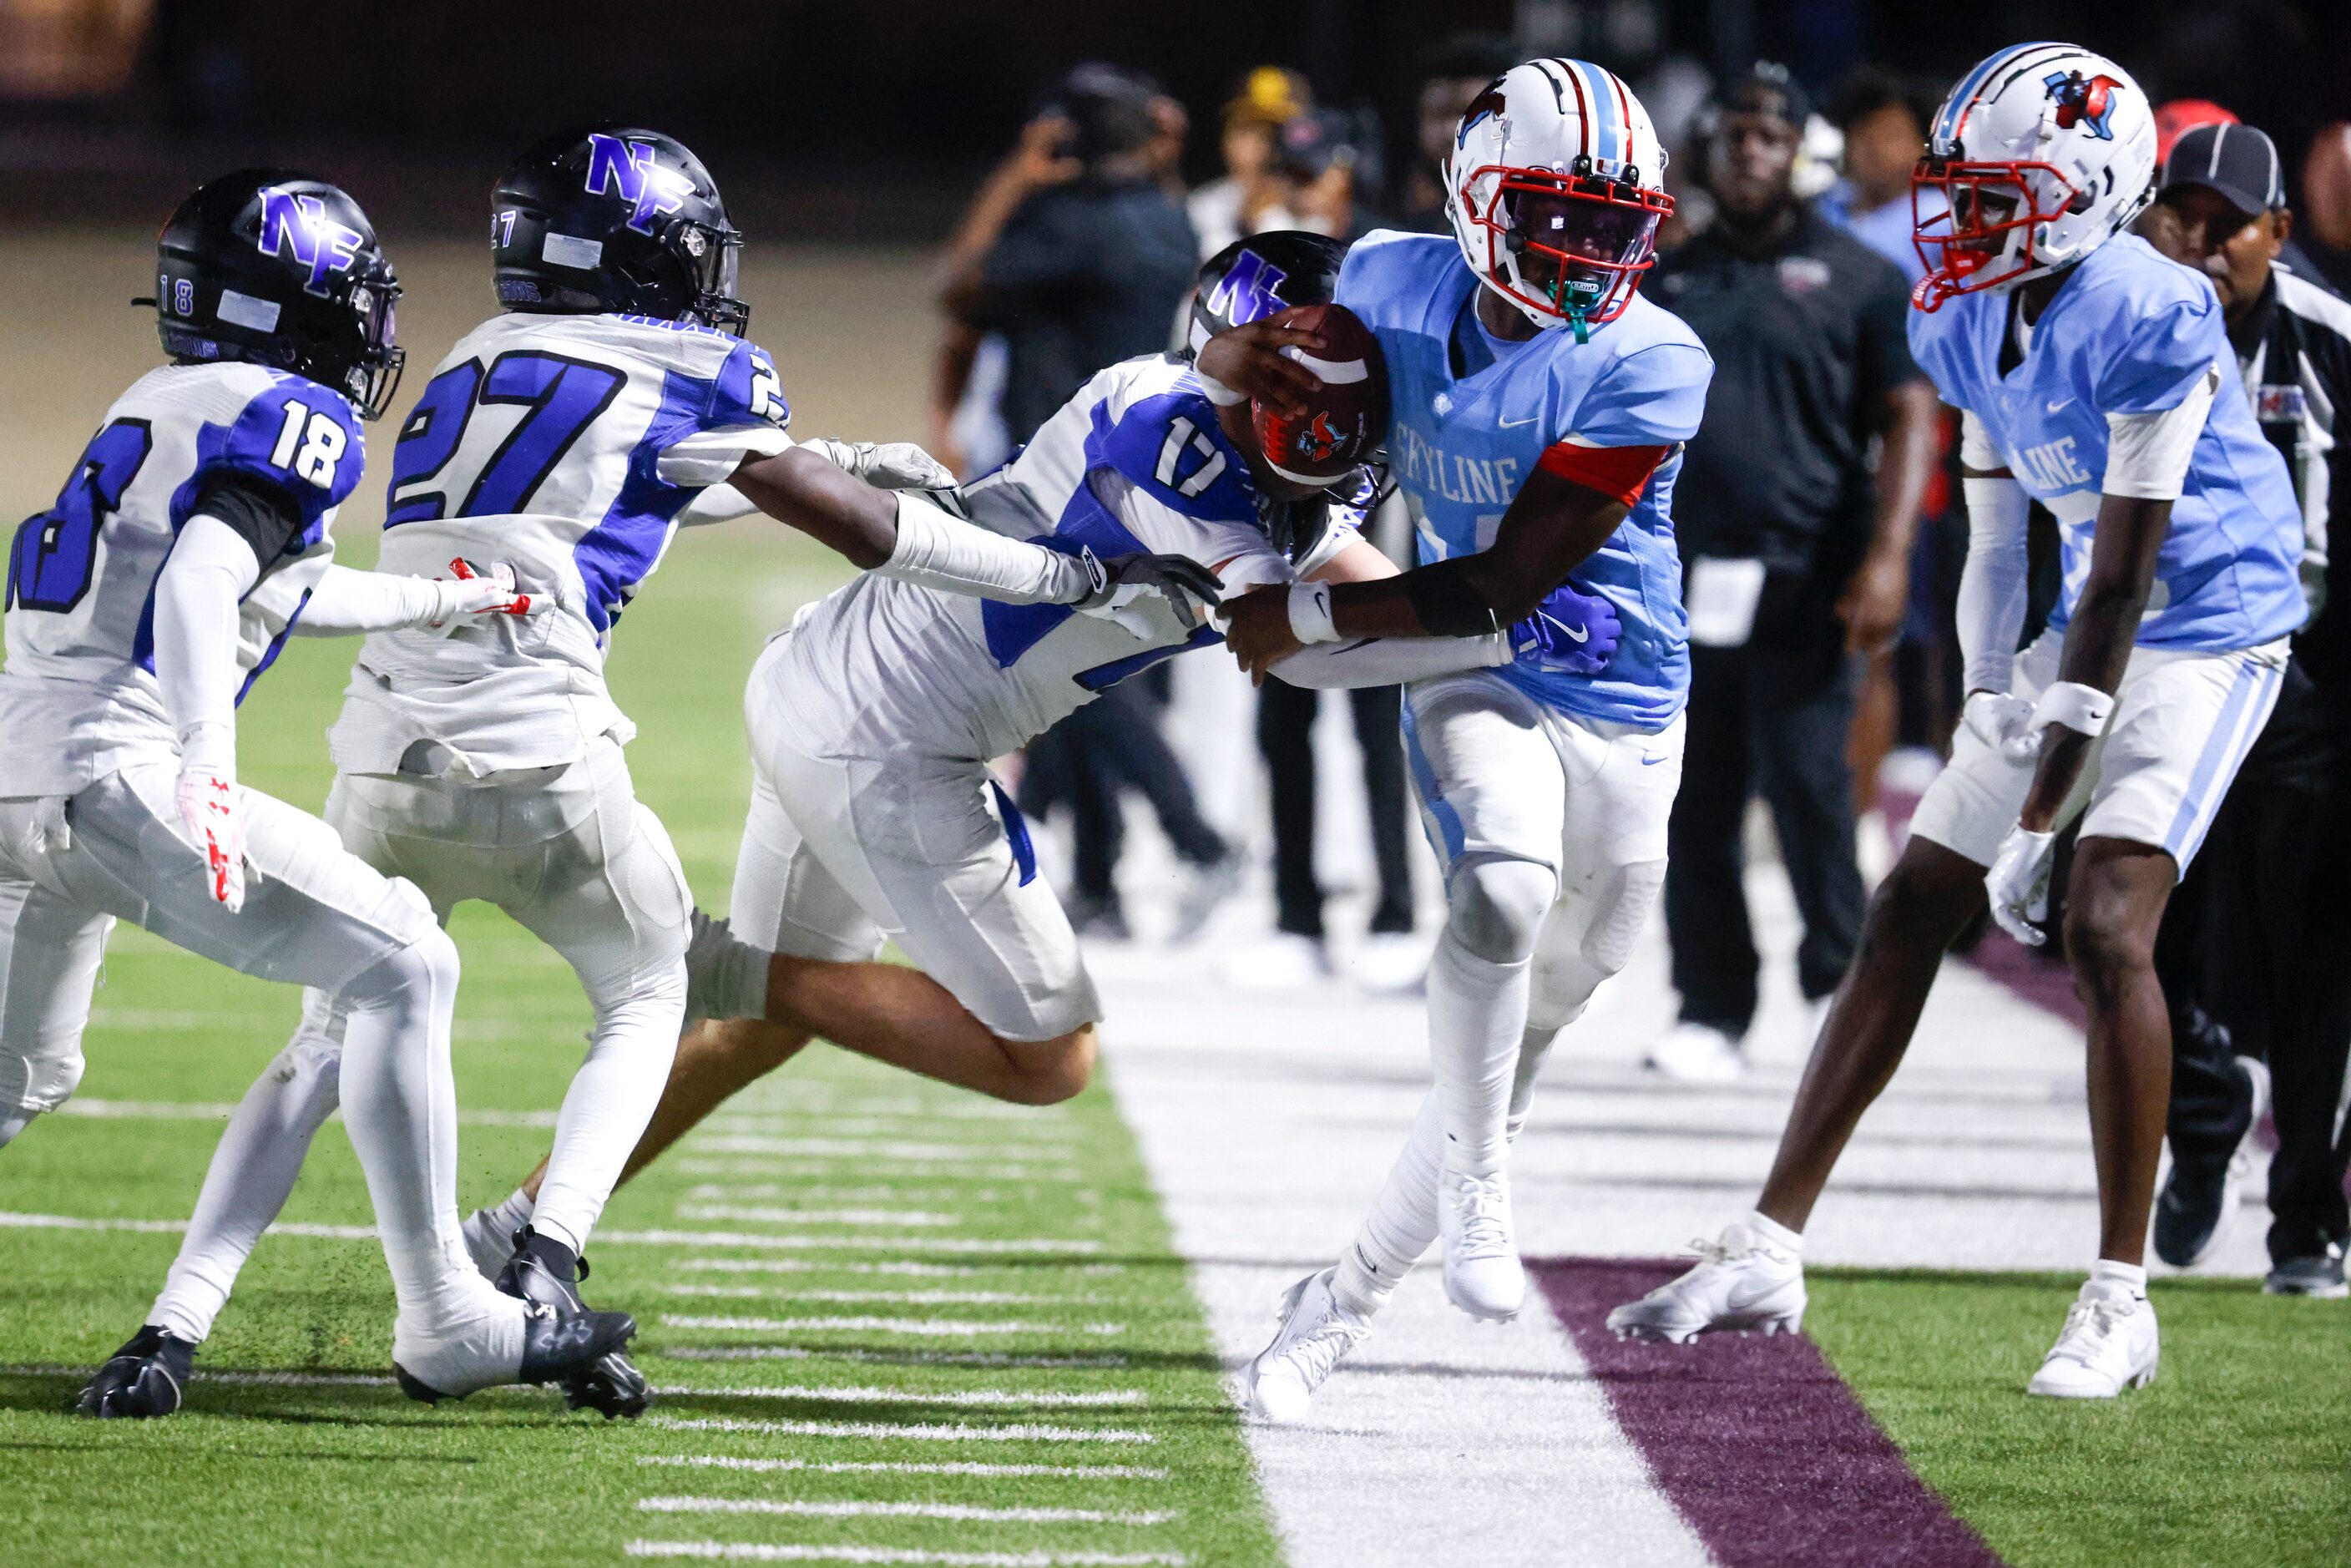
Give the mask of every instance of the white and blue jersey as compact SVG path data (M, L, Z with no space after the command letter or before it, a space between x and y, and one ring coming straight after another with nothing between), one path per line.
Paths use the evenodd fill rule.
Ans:
M460 557L480 570L508 562L524 589L555 598L553 612L524 621L380 632L366 639L330 745L345 772L392 773L417 741L434 741L474 774L570 763L598 736L634 733L606 692L602 668L611 635L627 605L657 567L690 503L752 456L786 450L789 413L771 359L756 346L718 330L641 317L516 314L495 317L462 339L438 368L402 429L394 452L380 570L444 578Z
M0 677L0 796L74 793L113 769L126 748L176 746L152 667L152 584L209 481L239 477L263 482L294 506L303 527L240 602L238 664L247 673L240 697L275 658L332 557L331 518L360 478L366 456L357 410L340 392L283 371L245 363L165 366L141 378L110 408L50 509L26 519L13 538L6 568L5 667Z
M2303 528L2288 473L2253 419L2211 285L2198 274L2168 262L2136 235L2118 235L2100 246L2074 268L2032 329L2020 361L2004 376L1999 369L2011 307L2004 292L1959 295L1935 313L1911 312L1908 331L1914 355L1945 400L1973 413L2022 487L2060 524L2064 587L2049 624L2065 627L2087 576L2107 456L2108 416L2155 413L2179 406L2203 377L2217 373L2218 388L2163 541L2138 646L2216 653L2255 647L2294 633L2306 614L2297 578Z
M1585 678L1510 664L1493 673L1546 706L1580 717L1656 730L1671 723L1686 703L1690 673L1680 568L1669 507L1683 443L1698 431L1712 362L1694 333L1673 315L1636 294L1617 319L1593 329L1588 344L1555 329L1519 344L1492 339L1476 320L1472 299L1479 285L1450 238L1376 232L1350 249L1336 296L1376 334L1391 387L1390 465L1414 522L1421 564L1486 551L1509 505L1554 445L1671 448L1614 535L1568 579L1579 591L1607 598L1624 627L1616 656L1601 677Z
M1111 685L1176 654L1222 641L1212 626L1186 624L1164 599L1149 594L1128 608L1147 633L1057 604L1019 605L958 595L868 574L804 609L787 633L778 699L790 706L811 754L877 757L908 752L981 761L1016 749ZM1335 508L1322 536L1301 547L1295 567L1267 538L1246 458L1228 442L1188 365L1165 354L1124 361L1095 374L1007 465L963 491L973 522L1009 537L1107 559L1141 552L1185 555L1220 572L1228 595L1312 571L1356 536L1354 514Z

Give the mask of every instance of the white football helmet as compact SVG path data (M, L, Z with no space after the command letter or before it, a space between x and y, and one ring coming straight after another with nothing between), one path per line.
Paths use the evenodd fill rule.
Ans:
M1467 264L1488 285L1543 329L1571 324L1583 341L1589 327L1612 320L1628 306L1641 273L1654 264L1656 228L1674 205L1662 185L1667 157L1643 105L1615 74L1583 61L1544 57L1518 66L1495 79L1473 100L1460 120L1446 172L1448 214Z
M1930 313L1959 294L2008 287L2078 261L2132 222L2154 194L2158 138L2150 103L2133 78L2115 61L2074 45L2043 42L2011 47L1982 61L1959 80L1938 110L1913 179L1915 240L1928 271L1914 291L1914 304Z

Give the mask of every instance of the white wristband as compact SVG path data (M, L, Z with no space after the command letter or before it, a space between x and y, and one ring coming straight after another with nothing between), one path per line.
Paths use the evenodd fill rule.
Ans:
M2093 737L2102 734L2115 705L2114 695L2081 683L2061 681L2053 685L2041 696L2032 715L2032 727L2035 732L2053 723Z
M1340 638L1332 618L1330 586L1324 583L1301 581L1292 584L1289 591L1287 605L1289 621L1293 636L1302 645L1338 642Z
M1195 374L1208 400L1218 407L1235 406L1249 400L1246 394L1197 370L1196 365Z

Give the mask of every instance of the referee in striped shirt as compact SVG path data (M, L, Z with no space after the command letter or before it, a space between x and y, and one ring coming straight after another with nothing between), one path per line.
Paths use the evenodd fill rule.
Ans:
M2156 1209L2155 1247L2167 1262L2187 1267L2211 1254L2233 1213L2249 1161L2243 1146L2273 1086L2279 1149L2270 1172L2272 1294L2342 1297L2351 1227L2343 1184L2351 1140L2341 1120L2351 1017L2351 604L2328 604L2329 544L2334 521L2351 518L2351 304L2280 262L2292 231L2276 148L2262 131L2234 123L2200 126L2178 139L2165 165L2161 195L2142 232L2159 250L2212 281L2257 420L2286 460L2306 525L2303 580L2312 606L2273 716L2248 758L2166 919L2158 957L2174 1021L2175 1069L2169 1131L2174 1164Z

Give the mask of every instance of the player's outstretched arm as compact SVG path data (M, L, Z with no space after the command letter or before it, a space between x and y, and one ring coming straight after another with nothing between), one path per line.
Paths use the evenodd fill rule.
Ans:
M797 447L778 455L751 458L733 474L730 484L758 509L833 549L860 568L933 589L1019 603L1060 603L1086 612L1110 612L1140 591L1215 604L1218 584L1209 570L1182 557L1137 555L1103 562L1088 553L1071 554L1006 537L967 522L911 491L885 492L860 480L812 449Z
M1423 567L1382 580L1339 585L1330 590L1328 626L1336 638L1482 638L1533 616L1547 596L1610 537L1629 511L1630 501L1544 468L1530 476L1499 525L1493 545L1483 552ZM1290 595L1286 589L1267 589L1233 601L1228 639L1238 660L1255 675L1305 644L1305 636L1322 632L1315 608L1307 609L1308 625L1293 624Z
M552 596L518 591L511 567L500 561L486 573L477 573L467 561L452 560L452 577L444 580L329 566L291 628L295 634L316 637L356 635L407 628L439 628L452 623L491 615L531 616L551 607Z
M232 911L242 906L246 884L243 826L237 794L235 707L237 684L238 601L260 580L260 557L244 534L215 517L199 512L183 528L154 584L154 665L165 708L180 745L182 766L177 792L178 808L191 842L205 856L210 894Z

